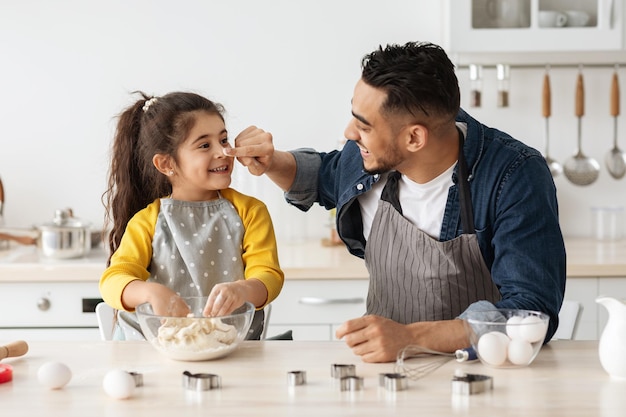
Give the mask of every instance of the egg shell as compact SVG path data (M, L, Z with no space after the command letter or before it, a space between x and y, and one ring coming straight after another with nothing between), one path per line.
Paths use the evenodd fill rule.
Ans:
M520 337L525 340L531 343L537 342L544 339L547 328L543 321L537 316L526 316L522 321L519 328Z
M132 396L136 387L135 381L131 374L121 369L115 369L108 371L104 377L102 385L106 394L115 399L126 399Z
M512 363L516 365L528 365L532 358L533 354L533 348L531 344L525 340L518 338L510 341L508 348L508 360Z
M518 316L511 316L507 321L506 328L506 332L509 337L509 338L514 339L520 338L520 323L522 322L523 318L524 317Z
M477 352L481 359L489 365L498 366L502 365L506 361L507 355L507 349L509 341L508 337L503 333L493 331L482 335L479 339L477 345Z
M40 383L50 389L59 389L65 386L70 380L72 376L72 373L69 367L63 363L50 361L42 364L38 370L37 376Z

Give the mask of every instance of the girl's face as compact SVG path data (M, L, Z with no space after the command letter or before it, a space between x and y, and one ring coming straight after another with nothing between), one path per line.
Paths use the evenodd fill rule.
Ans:
M177 151L178 163L170 179L172 183L172 198L181 200L194 201L203 201L217 198L217 190L225 189L230 185L233 166L233 158L224 155L223 149L230 147L224 122L219 115L199 111L196 115L196 121L188 136L183 142Z

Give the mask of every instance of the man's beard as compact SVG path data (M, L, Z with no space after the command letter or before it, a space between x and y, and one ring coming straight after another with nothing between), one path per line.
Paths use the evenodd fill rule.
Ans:
M368 174L373 175L379 175L391 171L395 170L397 166L403 162L402 156L398 150L397 146L393 142L388 150L382 158L377 159L377 165L370 168L366 168L363 160L362 162L364 171Z

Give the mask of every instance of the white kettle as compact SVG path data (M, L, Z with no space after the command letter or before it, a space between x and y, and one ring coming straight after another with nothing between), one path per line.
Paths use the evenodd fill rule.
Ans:
M600 296L596 298L596 302L604 306L607 310L609 315L607 324L602 332L599 343L599 358L602 366L611 377L618 379L626 380L626 303L616 298L605 296Z

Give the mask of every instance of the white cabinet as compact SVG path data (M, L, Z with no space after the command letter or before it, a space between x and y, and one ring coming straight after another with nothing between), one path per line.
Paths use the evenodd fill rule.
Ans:
M605 308L595 302L596 297L600 295L606 295L621 299L626 299L626 277L620 277L600 278L596 277L582 278L568 278L566 286L565 299L579 301L583 306L582 314L579 319L578 327L575 340L598 340L605 326L608 319L608 315Z
M559 51L614 51L622 49L624 45L623 36L624 17L622 0L450 0L448 5L449 11L449 49L453 52L536 52Z
M8 341L21 339L28 340L99 340L98 326L94 310L96 304L101 300L97 282L2 282L0 286L0 340Z
M271 337L292 329L294 340L333 340L336 327L349 319L360 317L365 314L368 285L368 279L347 279L343 280L325 279L305 279L291 280L287 279L280 294L273 303L267 336Z

